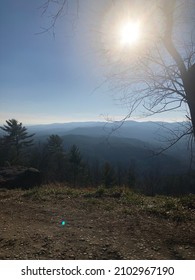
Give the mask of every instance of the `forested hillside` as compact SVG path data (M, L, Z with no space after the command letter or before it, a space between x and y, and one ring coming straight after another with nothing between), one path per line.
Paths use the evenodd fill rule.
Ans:
M121 127L114 127L109 124L101 123L90 123L56 124L52 125L29 127L28 129L15 120L9 120L2 130L1 145L0 153L1 153L0 163L2 167L21 166L31 167L35 168L41 172L42 182L64 182L72 186L90 186L97 187L103 184L105 187L122 186L127 186L143 193L153 195L157 193L167 194L181 194L194 192L194 183L192 150L188 150L186 142L176 143L176 146L166 149L167 142L162 146L163 141L158 142L156 138L158 134L155 129L159 129L159 124L150 122L143 126L143 123L129 122ZM176 124L167 124L173 128ZM131 137L132 135L143 139ZM151 141L145 141L150 138Z

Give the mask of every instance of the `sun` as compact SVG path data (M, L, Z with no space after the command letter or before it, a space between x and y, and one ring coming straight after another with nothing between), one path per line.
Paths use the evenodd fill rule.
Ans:
M120 36L120 41L121 45L126 46L130 46L138 42L138 41L140 37L140 29L139 22L132 22L128 21L130 22L126 22L121 25L119 34Z

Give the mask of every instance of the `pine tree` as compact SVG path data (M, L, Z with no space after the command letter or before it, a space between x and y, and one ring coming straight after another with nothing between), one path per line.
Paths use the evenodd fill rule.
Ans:
M106 162L103 167L103 183L105 187L112 187L116 182L115 170L113 168L110 164L109 162Z
M64 149L63 148L63 142L62 138L58 135L56 135L52 134L52 136L51 134L47 140L47 145L48 151L52 154L62 154Z
M65 176L64 171L65 173L65 156L62 137L53 134L48 137L47 142L44 149L44 154L42 164L42 168L44 173L47 180L58 181L62 181L63 177Z
M31 138L35 135L33 134L28 134L27 129L24 125L23 127L21 122L20 124L17 120L13 119L9 119L11 120L6 120L6 125L0 127L6 134L3 138L3 145L6 152L6 160L14 164L22 162L22 156L24 155L23 153L27 147L31 146L33 143L33 139Z
M81 156L79 148L75 145L73 145L70 150L69 156L70 168L71 168L70 171L74 188L76 185L77 179L79 174L81 170L82 164L82 156Z

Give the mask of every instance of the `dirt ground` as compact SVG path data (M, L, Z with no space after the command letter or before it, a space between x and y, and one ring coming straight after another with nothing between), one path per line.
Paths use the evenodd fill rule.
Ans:
M85 195L74 195L66 193L59 195L49 195L42 198L33 197L29 192L18 190L0 190L0 259L64 259L68 260L75 259L99 259L103 260L110 259L116 260L151 259L195 259L195 214L193 209L189 210L190 219L173 219L159 215L155 215L139 205L124 202L120 197L104 197L98 198ZM62 225L62 221L65 221L65 225Z

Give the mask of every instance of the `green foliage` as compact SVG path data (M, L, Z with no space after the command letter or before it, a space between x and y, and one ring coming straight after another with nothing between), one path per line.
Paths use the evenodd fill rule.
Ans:
M124 189L122 199L125 203L132 205L143 205L143 197L142 195L137 193L132 190L128 189Z
M103 185L101 185L95 190L93 190L93 189L89 191L84 193L84 197L99 198L104 198L109 197L118 199L122 199L120 200L127 203L137 204L140 204L142 196L136 193L128 188L122 187L114 186L111 188L107 188Z
M110 188L108 187L112 187L115 183L116 181L115 172L113 168L110 164L111 163L106 162L103 167L103 172L102 179L104 186Z
M69 157L69 163L70 167L69 172L71 183L75 188L76 184L77 182L78 184L79 175L81 175L84 170L84 166L82 162L82 157L79 148L75 145L73 145L70 149L68 159Z
M183 221L191 219L191 218L189 214L189 210L193 209L193 208L195 204L195 197L194 195L190 195L182 197L173 197L161 196L159 195L151 199L152 198L146 199L145 198L144 209L150 213L163 218L169 219L169 218L179 222L179 221Z
M56 184L51 184L43 185L40 187L35 187L24 192L23 196L29 199L43 201L55 199L59 200L64 199L64 197L68 195L68 196L73 197L78 197L81 193L79 190L70 188L66 186L60 184L54 183Z
M65 175L65 164L66 160L63 145L63 141L60 136L56 135L51 135L47 138L47 142L44 147L41 167L43 171L44 175L46 181L61 181L64 179Z
M11 120L6 120L6 125L0 127L6 134L1 140L1 147L3 147L4 151L4 161L7 161L13 164L23 163L24 159L24 152L26 148L32 145L33 141L32 137L35 135L33 134L28 135L27 128L21 125L23 124L14 119L9 119Z
M77 197L80 198L84 198L79 206L82 210L82 208L89 209L89 211L97 210L97 208L101 207L106 211L110 211L114 210L122 212L125 215L131 215L135 210L141 213L145 213L165 219L170 219L177 222L182 222L189 221L193 219L193 213L195 205L195 195L188 195L181 197L169 197L160 195L151 197L140 194L128 188L122 187L106 188L101 186L97 189L86 189L70 188L63 184L58 184L50 184L24 191L22 196L28 199L38 201L48 201L55 200L56 202L60 200L64 200ZM121 202L114 205L113 206L113 202L117 200Z
M143 154L142 148L138 147L136 151L129 149L125 142L120 146L115 145L119 140L113 139L114 148L112 153L109 146L103 146L103 151L98 139L87 141L87 149L90 145L90 141L95 141L93 145L88 149L86 157L86 151L78 141L79 145L72 145L74 138L70 138L68 143L64 143L67 138L63 138L58 135L52 134L46 140L40 141L31 147L33 143L33 134L29 135L25 127L15 119L6 120L6 124L1 128L6 134L0 138L0 166L7 166L17 164L32 166L40 170L43 177L43 182L47 183L56 182L64 182L70 186L81 187L92 186L96 188L102 184L102 187L96 189L94 196L97 197L111 196L125 199L124 198L126 194L126 200L136 200L136 197L116 189L116 185L121 187L125 186L140 192L149 196L155 196L156 194L167 195L184 195L190 193L194 193L195 180L194 171L187 174L164 174L158 165L156 160L149 162L147 158L145 165L149 165L148 169L140 170L139 162L131 159L135 157L134 153ZM121 156L121 161L114 161L115 155ZM124 153L128 154L129 161L125 160ZM191 207L193 207L192 202L185 202ZM64 149L64 144L70 149L66 151ZM151 171L151 164L155 167ZM100 153L100 159L97 158Z
M107 196L108 192L108 189L105 189L105 187L101 185L102 186L97 186L99 187L95 190L92 190L85 192L83 196L88 198L92 197L91 198L93 197L94 198L101 198L105 196Z
M57 154L62 154L64 149L63 148L63 141L61 137L57 135L52 134L52 136L51 134L47 140L47 148L49 153L52 154L59 155Z
M25 192L23 195L23 197L32 199L33 200L37 200L42 201L40 200L44 201L45 200L42 194L42 193L38 187L35 187L26 191Z
M127 172L127 185L132 188L133 187L135 186L136 180L136 176L135 171L133 167L129 167L128 171Z
M180 202L183 207L189 209L195 209L195 195L191 194L187 195L186 195L182 197L180 197Z
M105 193L106 191L104 187L103 186L99 186L95 193L97 197L102 197Z
M75 145L73 145L70 150L69 160L71 164L72 163L74 166L78 167L81 163L82 158L80 152L79 148Z

